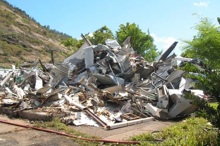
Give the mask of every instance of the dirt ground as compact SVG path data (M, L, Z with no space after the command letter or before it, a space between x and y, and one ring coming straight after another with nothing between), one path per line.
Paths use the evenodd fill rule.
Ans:
M100 137L104 139L115 140L126 140L130 137L136 135L142 134L143 133L155 131L160 130L174 123L172 122L167 122L157 121L153 120L155 121L150 121L143 123L129 126L116 129L110 130L105 130L99 127L83 126L74 126L73 129L81 132L91 134L89 135Z
M0 123L0 146L54 146L67 146L71 145L72 146L78 145L73 139L49 133L18 127L6 124ZM122 128L111 130L105 130L101 128L97 127L83 126L71 126L74 130L89 134L90 135L99 137L103 139L114 140L125 140L132 136L152 131L159 130L168 126L174 123L175 122L149 121L147 122ZM0 116L0 120L26 125L31 125L27 120L13 119L8 118L7 116L1 115Z
M57 135L39 131L14 126L6 124L0 123L0 146L75 146L79 145L72 139L65 137ZM8 117L1 115L0 116L0 120L5 121L21 124L26 125L31 125L28 121L16 119L9 119Z

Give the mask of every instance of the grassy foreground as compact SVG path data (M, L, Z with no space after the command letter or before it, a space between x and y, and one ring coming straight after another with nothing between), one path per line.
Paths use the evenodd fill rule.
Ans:
M196 146L200 145L201 146L205 145L214 146L220 145L220 143L217 138L218 134L217 129L212 126L206 119L202 118L189 118L177 124L171 126L161 131L149 133L144 134L132 137L131 140L140 141L141 141L141 145L148 145L174 146L178 145L179 146Z
M220 145L220 141L218 141L218 132L217 128L213 127L206 119L202 118L189 118L185 120L169 127L161 131L156 131L151 133L147 133L132 137L130 140L136 141L140 141L143 146L147 145L148 146L150 145L155 146L153 145L159 146L177 146L175 145L182 146L204 146L202 145L216 146ZM40 122L34 123L37 125L36 126L53 129L54 130L60 131L77 136L91 138L96 138L98 137L93 137L83 133L75 131L71 127L67 126L59 121L59 119L54 119L53 121L40 123ZM100 143L96 143L85 141L84 141L77 139L73 139L74 142L76 142L81 145L100 145ZM105 144L108 145L113 145L111 144ZM117 144L112 144L115 145Z

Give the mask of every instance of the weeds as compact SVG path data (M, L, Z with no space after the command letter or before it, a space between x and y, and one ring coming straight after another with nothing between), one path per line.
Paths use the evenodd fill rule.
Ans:
M63 123L62 124L58 118L54 118L52 121L48 122L35 122L35 125L38 127L48 128L53 130L65 132L65 133L74 135L75 136L82 137L86 138L97 139L98 137L91 136L84 133L79 132L74 130L69 126L68 126ZM91 145L98 145L98 143L88 142L90 141L84 141L77 139L73 139L75 143L76 142L79 143L81 145L86 145L84 146Z
M137 136L132 137L131 139L141 141L141 145L150 145L169 146L176 146L176 145L180 146L191 145L189 146L207 145L211 145L215 146L220 144L217 138L218 133L216 129L211 125L210 125L206 119L202 118L190 118L188 119L183 121L175 125L171 126L166 129L165 129L160 132L152 133L148 133Z

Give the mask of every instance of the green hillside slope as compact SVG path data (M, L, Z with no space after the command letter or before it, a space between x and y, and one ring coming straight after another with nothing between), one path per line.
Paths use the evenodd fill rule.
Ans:
M59 32L55 30L51 30L48 26L42 26L32 18L31 18L23 11L19 9L12 6L5 1L4 0L0 0L0 67L7 67L13 64L19 64L25 62L32 62L40 59L44 62L50 62L50 51L54 49L54 56L56 62L62 61L66 57L65 54L67 53L68 49L60 43L62 39L63 40L70 38L71 37L67 35Z

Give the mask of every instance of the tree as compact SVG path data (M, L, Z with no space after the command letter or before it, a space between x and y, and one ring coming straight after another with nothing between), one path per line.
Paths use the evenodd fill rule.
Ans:
M95 45L100 44L105 44L105 40L108 39L114 39L114 37L112 31L106 26L104 26L94 32L91 37L89 34L86 34L86 36L91 42L91 43Z
M117 34L117 41L121 44L125 41L128 36L131 36L131 44L134 49L137 53L141 55L147 60L151 62L155 60L155 58L161 54L161 52L158 52L156 47L153 43L153 39L148 32L148 34L147 34L143 32L142 31L135 23L131 24L127 23L126 25L120 25L120 27L118 31L116 32ZM100 44L105 44L105 40L108 39L115 39L113 34L111 30L106 26L104 26L99 29L96 30L92 35L88 33L88 34L85 35L87 39L89 39L91 43L95 45ZM75 39L69 39L62 42L65 46L71 47L71 49L75 51L80 47L79 44L83 44L81 43L83 42Z
M131 36L131 45L136 52L137 53L143 56L146 60L150 61L154 61L156 57L160 55L161 53L162 52L158 52L156 47L153 43L153 39L148 32L148 34L147 34L142 31L135 23L131 24L130 23L126 23L126 25L121 24L118 31L116 31L116 37L119 43L122 44L127 37Z
M85 35L87 39L89 39L91 43L95 45L100 44L104 44L106 39L114 39L113 33L111 31L107 26L104 26L94 32L92 35L92 37L89 33ZM83 39L78 40L74 38L70 38L66 40L64 40L60 43L69 48L69 51L67 52L67 56L77 51L81 46L84 42Z
M194 36L193 40L184 41L188 44L188 46L182 56L187 57L196 58L203 62L199 65L203 66L204 70L199 70L192 66L189 65L191 64L186 64L184 67L186 71L191 72L195 72L196 74L197 75L191 74L187 74L192 78L194 78L198 80L196 84L197 87L203 90L206 95L209 95L218 101L218 106L217 110L215 110L207 104L198 107L201 109L198 113L198 115L208 119L213 124L218 127L220 127L220 58L219 60L220 52L220 29L219 25L218 27L214 25L206 18L202 18L199 24L197 24L195 28L198 32L196 36ZM219 137L220 139L220 135L219 133Z
M185 48L185 52L181 55L187 57L193 57L198 59L202 61L205 65L202 66L206 69L203 71L196 71L198 75L194 76L194 78L198 79L198 81L197 86L201 89L207 94L213 97L214 98L216 98L219 103L218 109L216 115L215 119L214 117L215 122L214 122L219 128L220 126L220 58L219 60L220 54L220 27L218 26L213 25L207 18L202 18L200 22L195 28L198 32L196 36L194 36L193 40L184 41L189 45ZM192 71L192 69L188 68L189 70L187 71ZM209 113L210 115L215 114L213 113Z
M185 56L190 57L194 56L193 57L200 59L205 63L211 67L213 69L219 69L220 65L220 58L219 60L220 54L220 28L219 26L217 27L210 22L207 18L202 18L200 22L195 28L198 32L198 34L191 40L185 41L188 45L186 48L184 53L182 54Z
M220 17L217 17L217 20L220 25Z
M66 54L68 56L73 53L77 51L81 46L83 44L83 40L78 40L74 38L69 38L69 39L61 41L61 45L62 44L67 47L68 47L69 50L68 51Z

